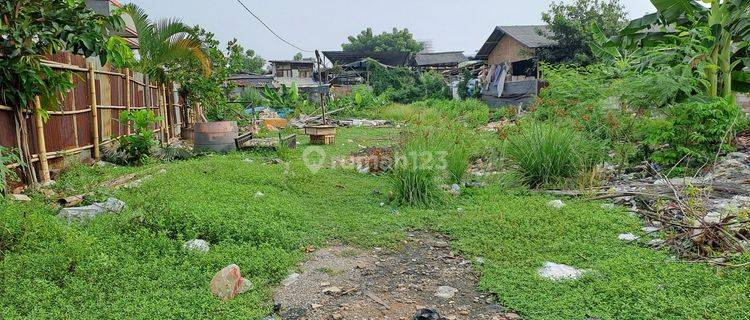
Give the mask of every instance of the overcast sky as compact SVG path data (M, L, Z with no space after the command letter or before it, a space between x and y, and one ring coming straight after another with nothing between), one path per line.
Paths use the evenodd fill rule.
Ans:
M474 54L481 46L496 25L522 25L541 24L541 13L546 11L551 0L477 0L471 1L449 0L335 0L311 1L291 0L241 0L281 36L304 49L339 50L349 35L353 35L370 26L377 33L390 30L394 27L408 28L418 40L432 41L433 51L463 51L468 55ZM287 45L277 39L234 0L124 0L142 6L152 18L177 17L187 24L193 25L197 24L216 34L218 39L224 43L236 37L245 47L253 49L266 59L291 59L298 50ZM655 10L649 0L621 0L633 19Z

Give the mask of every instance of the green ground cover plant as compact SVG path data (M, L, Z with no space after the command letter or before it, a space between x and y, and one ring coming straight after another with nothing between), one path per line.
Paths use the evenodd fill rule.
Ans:
M352 170L325 167L313 174L302 163L302 148L293 151L288 165L270 165L266 162L277 155L270 151L213 155L177 162L131 167L75 167L60 178L60 193L75 194L125 173L166 170L165 174L156 174L136 189L115 191L103 189L97 197L115 196L129 204L122 214L101 216L88 224L70 225L54 216L56 212L41 195L35 195L31 204L0 202L0 318L105 318L115 315L134 318L262 318L272 310L271 290L303 259L304 248L342 242L366 247L375 246L396 249L409 230L429 228L451 235L454 248L467 257L483 256L485 263L476 267L481 273L480 288L497 294L500 303L528 319L561 319L593 317L604 319L686 319L740 319L750 312L748 269L728 269L720 271L702 264L688 264L671 259L669 254L616 240L619 232L639 232L639 221L620 210L603 210L596 202L571 201L560 211L546 206L550 198L515 189L506 189L488 179L488 188L465 190L460 197L445 197L441 205L425 208L379 206L383 196L373 196L373 190L392 190L388 177L358 174ZM208 284L215 272L230 263L236 263L257 287L225 304L210 294ZM325 147L327 160L357 151L357 144L378 145L396 140L396 129L351 129L340 129L339 141L354 140ZM577 282L552 283L539 277L535 271L547 260L597 271ZM198 237L211 241L211 251L202 255L181 249L184 241ZM254 197L259 190L264 196Z

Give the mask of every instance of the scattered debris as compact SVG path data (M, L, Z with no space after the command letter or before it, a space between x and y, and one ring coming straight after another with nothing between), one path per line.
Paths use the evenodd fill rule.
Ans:
M123 211L126 205L124 202L114 198L108 198L106 202L93 204L88 206L65 208L61 209L57 217L68 219L68 223L74 222L83 222L88 221L94 218L98 215L106 213L119 213Z
M265 196L265 194L259 191L257 192L253 195L257 198Z
M546 262L539 270L539 275L545 278L553 281L568 280L576 280L584 274L590 271L588 270L582 270L566 265L562 264L558 264L551 262Z
M370 147L368 148L364 148L354 153L347 159L340 161L342 166L352 166L356 168L359 173L377 173L389 171L393 165L393 148L389 147Z
M424 232L409 232L403 250L396 252L384 249L365 250L344 245L317 249L300 267L300 274L294 282L281 284L274 295L274 301L282 305L278 314L282 319L331 319L334 314L344 319L441 319L467 319L466 313L470 319L504 319L505 309L494 303L491 295L477 292L478 276L473 272L472 265L450 250L448 239L442 235ZM436 294L440 286L445 286L442 291L454 295L450 298L437 298ZM434 318L426 311L416 314L419 309L440 310L441 317L436 313ZM330 290L331 284L341 290Z
M452 298L458 291L458 290L452 287L448 286L440 286L439 288L438 286L435 296L440 297L438 298L448 299Z
M357 119L353 119L349 120L339 120L337 125L344 127L386 127L391 125L391 122L387 120L379 120Z
M734 152L717 159L714 165L706 164L695 176L668 178L658 170L658 166L647 163L610 176L609 183L593 193L589 189L585 195L582 191L568 190L549 191L553 194L568 196L586 196L596 200L613 199L616 203L630 207L630 212L641 216L644 221L644 232L648 234L662 232L667 236L663 239L647 244L656 247L667 245L681 258L703 261L714 264L713 259L720 258L729 259L737 253L747 252L746 246L741 245L750 238L750 221L745 214L750 211L750 154L743 152Z
M203 253L208 252L210 247L208 242L204 240L200 239L195 239L188 241L183 244L183 248L190 250L197 251Z
M553 200L548 202L547 205L554 208L559 209L565 206L565 204L562 200L556 199L558 200Z
M238 294L244 293L252 288L252 283L241 276L240 269L237 265L232 264L217 272L210 284L210 289L212 293L220 298L224 301L227 301L232 299Z
M495 122L491 122L486 125L482 128L484 131L495 132L500 132L504 130L509 126L512 126L516 124L513 121L509 120L502 120Z
M338 287L334 286L330 286L332 287L327 287L322 290L322 293L330 295L339 295L342 291L342 289Z

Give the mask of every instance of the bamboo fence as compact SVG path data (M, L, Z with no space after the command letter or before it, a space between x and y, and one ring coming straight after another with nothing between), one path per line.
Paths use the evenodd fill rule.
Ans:
M148 81L145 76L127 69L118 70L98 65L95 59L87 59L67 53L47 57L42 63L59 71L69 71L72 75L73 89L63 94L62 104L55 106L42 106L38 96L31 107L24 110L24 120L28 130L27 141L22 141L19 124L14 109L8 106L0 105L0 146L13 148L20 151L27 145L31 156L29 165L34 167L35 181L43 183L50 180L50 167L60 163L65 157L79 155L82 159L88 157L99 160L101 147L112 143L122 137L131 133L128 124L118 122L120 113L126 111L145 109L153 110L158 116L163 116L164 120L150 128L158 133L159 140L164 142L180 134L186 112L177 95L175 85L161 86ZM42 113L36 111L45 108L49 116L46 122L42 120ZM11 164L7 167L17 168L20 164Z

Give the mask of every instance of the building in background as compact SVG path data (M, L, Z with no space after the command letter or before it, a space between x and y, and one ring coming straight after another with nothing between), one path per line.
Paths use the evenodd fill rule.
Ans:
M122 4L116 0L86 0L86 4L88 8L101 15L110 16L112 12L122 7ZM138 34L132 18L128 15L123 15L122 17L125 23L125 29L114 34L123 37L130 47L132 49L139 49L138 40Z
M479 78L482 89L482 99L492 106L505 106L509 105L520 106L534 102L539 90L539 76L537 56L538 49L556 44L556 42L548 37L549 32L546 26L498 26L494 29L477 54L475 59L486 62L486 67L480 74Z

